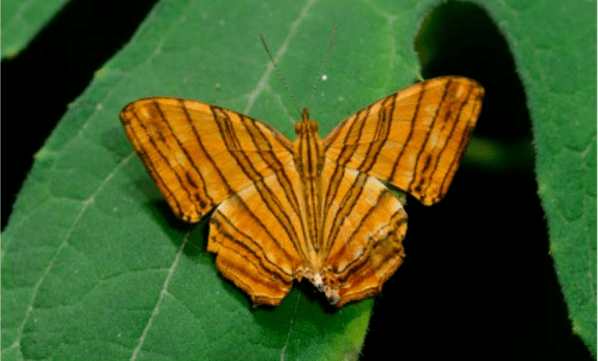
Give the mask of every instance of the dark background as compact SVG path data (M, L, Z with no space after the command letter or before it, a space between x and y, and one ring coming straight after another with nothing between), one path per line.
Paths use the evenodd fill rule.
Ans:
M505 40L485 12L474 5L453 2L436 7L422 26L414 44L421 57L424 79L442 75L463 75L479 80L486 89L484 108L473 136L492 145L474 161L465 159L446 198L434 207L425 207L408 197L409 230L405 243L407 258L399 270L385 285L382 295L377 298L361 359L428 359L432 357L478 360L591 360L591 355L578 337L572 335L566 308L548 250L547 228L536 187L530 118L523 89ZM2 230L7 223L15 198L38 151L71 102L87 87L95 72L127 42L156 1L77 0L70 2L18 57L2 60L4 149L5 172L2 181Z

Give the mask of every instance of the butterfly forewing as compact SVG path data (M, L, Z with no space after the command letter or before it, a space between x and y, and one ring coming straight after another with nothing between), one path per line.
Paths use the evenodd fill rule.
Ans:
M241 114L204 103L173 98L157 97L144 99L131 103L124 108L120 116L129 139L176 215L185 221L197 222L209 211L229 196L281 168L283 164L292 158L290 141L272 128Z
M339 124L324 141L326 156L350 168L356 169L381 179L411 194L427 205L435 203L445 195L454 175L480 111L484 90L476 81L461 77L441 77L419 83L380 100L356 113Z

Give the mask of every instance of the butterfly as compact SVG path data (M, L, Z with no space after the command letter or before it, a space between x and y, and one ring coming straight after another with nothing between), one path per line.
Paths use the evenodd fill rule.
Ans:
M434 204L444 197L452 181L480 112L484 90L477 81L457 76L446 76L423 81L379 100L341 121L324 140L318 136L318 126L304 107L301 120L295 123L296 140L292 141L273 128L248 116L207 103L168 97L155 97L138 100L127 105L120 114L127 136L174 213L183 221L195 223L211 212L207 250L216 254L216 264L222 275L248 294L255 305L278 305L292 288L294 280L308 279L336 307L377 294L403 261L405 253L402 243L407 230L407 215L401 203L381 181L387 183L410 194L425 205Z

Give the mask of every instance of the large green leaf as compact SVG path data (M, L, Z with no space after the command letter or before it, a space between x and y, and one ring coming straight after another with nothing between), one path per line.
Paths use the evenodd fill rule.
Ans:
M126 103L141 97L160 94L200 99L249 114L292 136L287 99L258 38L259 31L266 33L271 48L303 106L307 101L334 24L357 22L364 15L372 22L358 29L347 25L337 37L335 47L342 50L331 56L326 72L330 81L322 82L310 108L321 120L324 134L345 116L417 77L418 64L410 42L423 9L414 6L388 8L357 2L343 4L341 12L335 2L238 2L236 11L223 2L163 1L153 10L130 43L121 53L99 70L90 88L74 103L44 147L36 155L37 160L20 195L3 238L3 356L7 358L102 359L120 358L211 359L334 359L355 358L361 349L372 305L371 299L349 305L338 311L324 306L311 287L305 293L295 289L278 308L253 308L246 295L219 276L211 255L205 253L206 224L191 232L173 217L127 141L117 115ZM349 99L342 99L340 89L361 89Z

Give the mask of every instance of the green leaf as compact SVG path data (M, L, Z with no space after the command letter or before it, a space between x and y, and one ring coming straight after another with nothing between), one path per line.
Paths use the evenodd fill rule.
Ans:
M43 0L21 1L2 1L1 7L2 19L2 41L1 50L2 58L16 56L34 37L64 5L69 0Z
M596 2L578 2L569 7L556 1L507 1L488 5L489 14L496 19L504 19L497 23L508 39L528 96L528 106L533 120L534 142L537 154L536 169L539 193L547 217L550 237L550 249L567 303L573 332L580 335L596 358L596 126Z
M205 222L189 233L189 227L175 220L127 140L117 115L128 102L147 96L165 95L199 99L251 115L292 136L291 114L298 116L285 95L257 36L261 30L301 104L306 106L334 25L356 23L364 16L372 21L359 28L346 25L336 38L337 52L329 56L326 82L320 81L310 110L321 119L322 133L328 133L339 120L396 89L409 85L418 73L417 59L410 43L418 19L424 15L422 8L349 2L339 8L337 2L239 2L237 12L223 2L190 1L162 1L155 7L128 46L97 72L93 83L73 104L43 148L36 154L36 162L19 196L2 241L3 266L2 355L10 359L40 358L67 359L355 359L361 350L373 302L369 299L335 310L325 304L321 295L311 287L293 290L277 308L253 308L246 295L219 275L212 256L205 251L207 231ZM349 99L341 89L361 89Z

